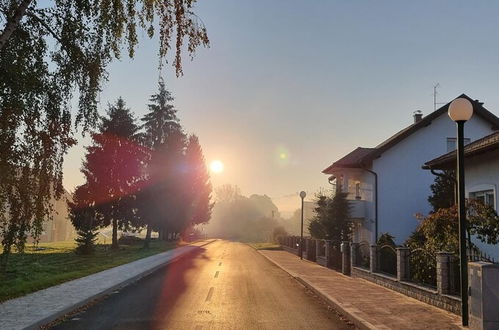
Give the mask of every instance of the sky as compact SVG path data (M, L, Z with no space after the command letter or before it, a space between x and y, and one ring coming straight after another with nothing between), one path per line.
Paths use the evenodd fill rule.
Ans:
M165 67L162 72L168 89L172 92L181 122L187 132L198 135L208 163L214 160L221 160L225 165L223 173L211 175L214 187L227 183L237 184L245 195L266 194L277 200L288 200L296 195L296 209L299 205L298 191L305 190L311 197L322 187L328 187L327 176L320 171L358 146L373 147L413 122L412 113L419 109L425 115L433 111L433 86L439 82L437 102L448 102L462 93L482 101L487 109L499 116L499 1L400 1L251 0L199 0L194 10L206 25L211 45L209 49L199 49L193 61L184 58L184 77L176 78L172 66ZM105 112L106 104L122 96L138 118L144 114L149 96L156 92L158 78L157 39L142 37L135 58L116 61L109 67L109 77L100 96L101 112ZM83 182L80 168L88 138L80 138L78 145L71 150L66 158L64 184L69 191Z

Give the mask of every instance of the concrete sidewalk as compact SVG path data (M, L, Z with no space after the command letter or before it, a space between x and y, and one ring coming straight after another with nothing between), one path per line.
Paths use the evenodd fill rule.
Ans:
M141 278L187 254L188 254L215 240L203 241L180 247L126 264L105 270L85 277L70 281L14 299L6 301L0 305L0 330L23 329L36 329L97 298L114 291Z
M309 261L302 260L296 255L283 251L260 250L259 252L328 302L346 317L350 319L359 329L461 329L459 316L432 306L364 280L347 276Z

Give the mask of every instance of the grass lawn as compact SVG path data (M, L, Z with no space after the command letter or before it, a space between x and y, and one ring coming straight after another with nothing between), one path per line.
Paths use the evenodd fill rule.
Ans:
M177 242L152 241L150 249L143 249L141 242L137 245L121 245L119 250L111 252L106 245L98 245L94 255L88 256L76 255L74 251L75 243L71 242L39 243L37 250L32 245L28 245L24 254L12 253L9 257L6 269L0 269L0 302L32 292L107 269L174 248L178 246Z
M246 243L249 245L258 250L281 250L281 246L279 244L273 243Z

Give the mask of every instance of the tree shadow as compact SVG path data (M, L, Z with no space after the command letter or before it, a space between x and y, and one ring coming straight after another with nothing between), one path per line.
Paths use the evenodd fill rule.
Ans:
M187 275L201 268L199 261L205 259L211 259L204 254L207 249L200 247L168 265L146 276L138 281L110 294L106 299L98 302L77 315L71 315L72 319L51 327L55 329L163 329L170 313L174 310L177 303L188 287Z

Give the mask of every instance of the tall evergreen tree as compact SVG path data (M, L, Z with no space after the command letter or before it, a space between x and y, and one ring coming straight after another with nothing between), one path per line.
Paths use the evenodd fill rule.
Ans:
M135 201L135 195L140 182L142 167L142 148L136 142L138 129L130 109L126 108L124 100L119 98L114 105L109 105L107 117L103 117L97 133L92 134L92 145L88 147L86 157L82 169L97 212L102 218L102 226L112 225L112 247L117 249L118 243L117 233L119 228L126 229L138 225L135 212L136 208Z
M317 205L315 209L315 216L309 224L309 231L313 237L331 240L335 244L339 245L342 240L347 240L351 237L352 225L349 216L350 209L349 202L346 198L348 193L341 192L337 192L332 198L321 193L318 194Z
M141 119L143 123L142 128L141 140L143 144L148 150L147 154L144 160L145 171L142 179L143 181L139 199L140 205L139 211L143 224L147 226L145 246L149 246L152 230L159 230L162 238L164 237L164 230L161 225L167 223L164 218L165 204L165 200L169 194L165 186L167 179L169 169L165 168L172 162L169 158L168 153L176 154L184 148L185 141L179 121L176 115L177 111L172 103L173 99L170 92L166 88L164 82L160 79L159 84L158 93L151 96L148 106L148 113ZM174 146L173 140L178 139L183 141L177 141L177 146L178 152L173 152Z
M210 179L202 149L199 143L199 138L195 135L190 135L186 149L185 158L187 166L187 180L186 184L191 205L188 220L190 225L205 223L209 221L213 205L211 201L212 187Z

